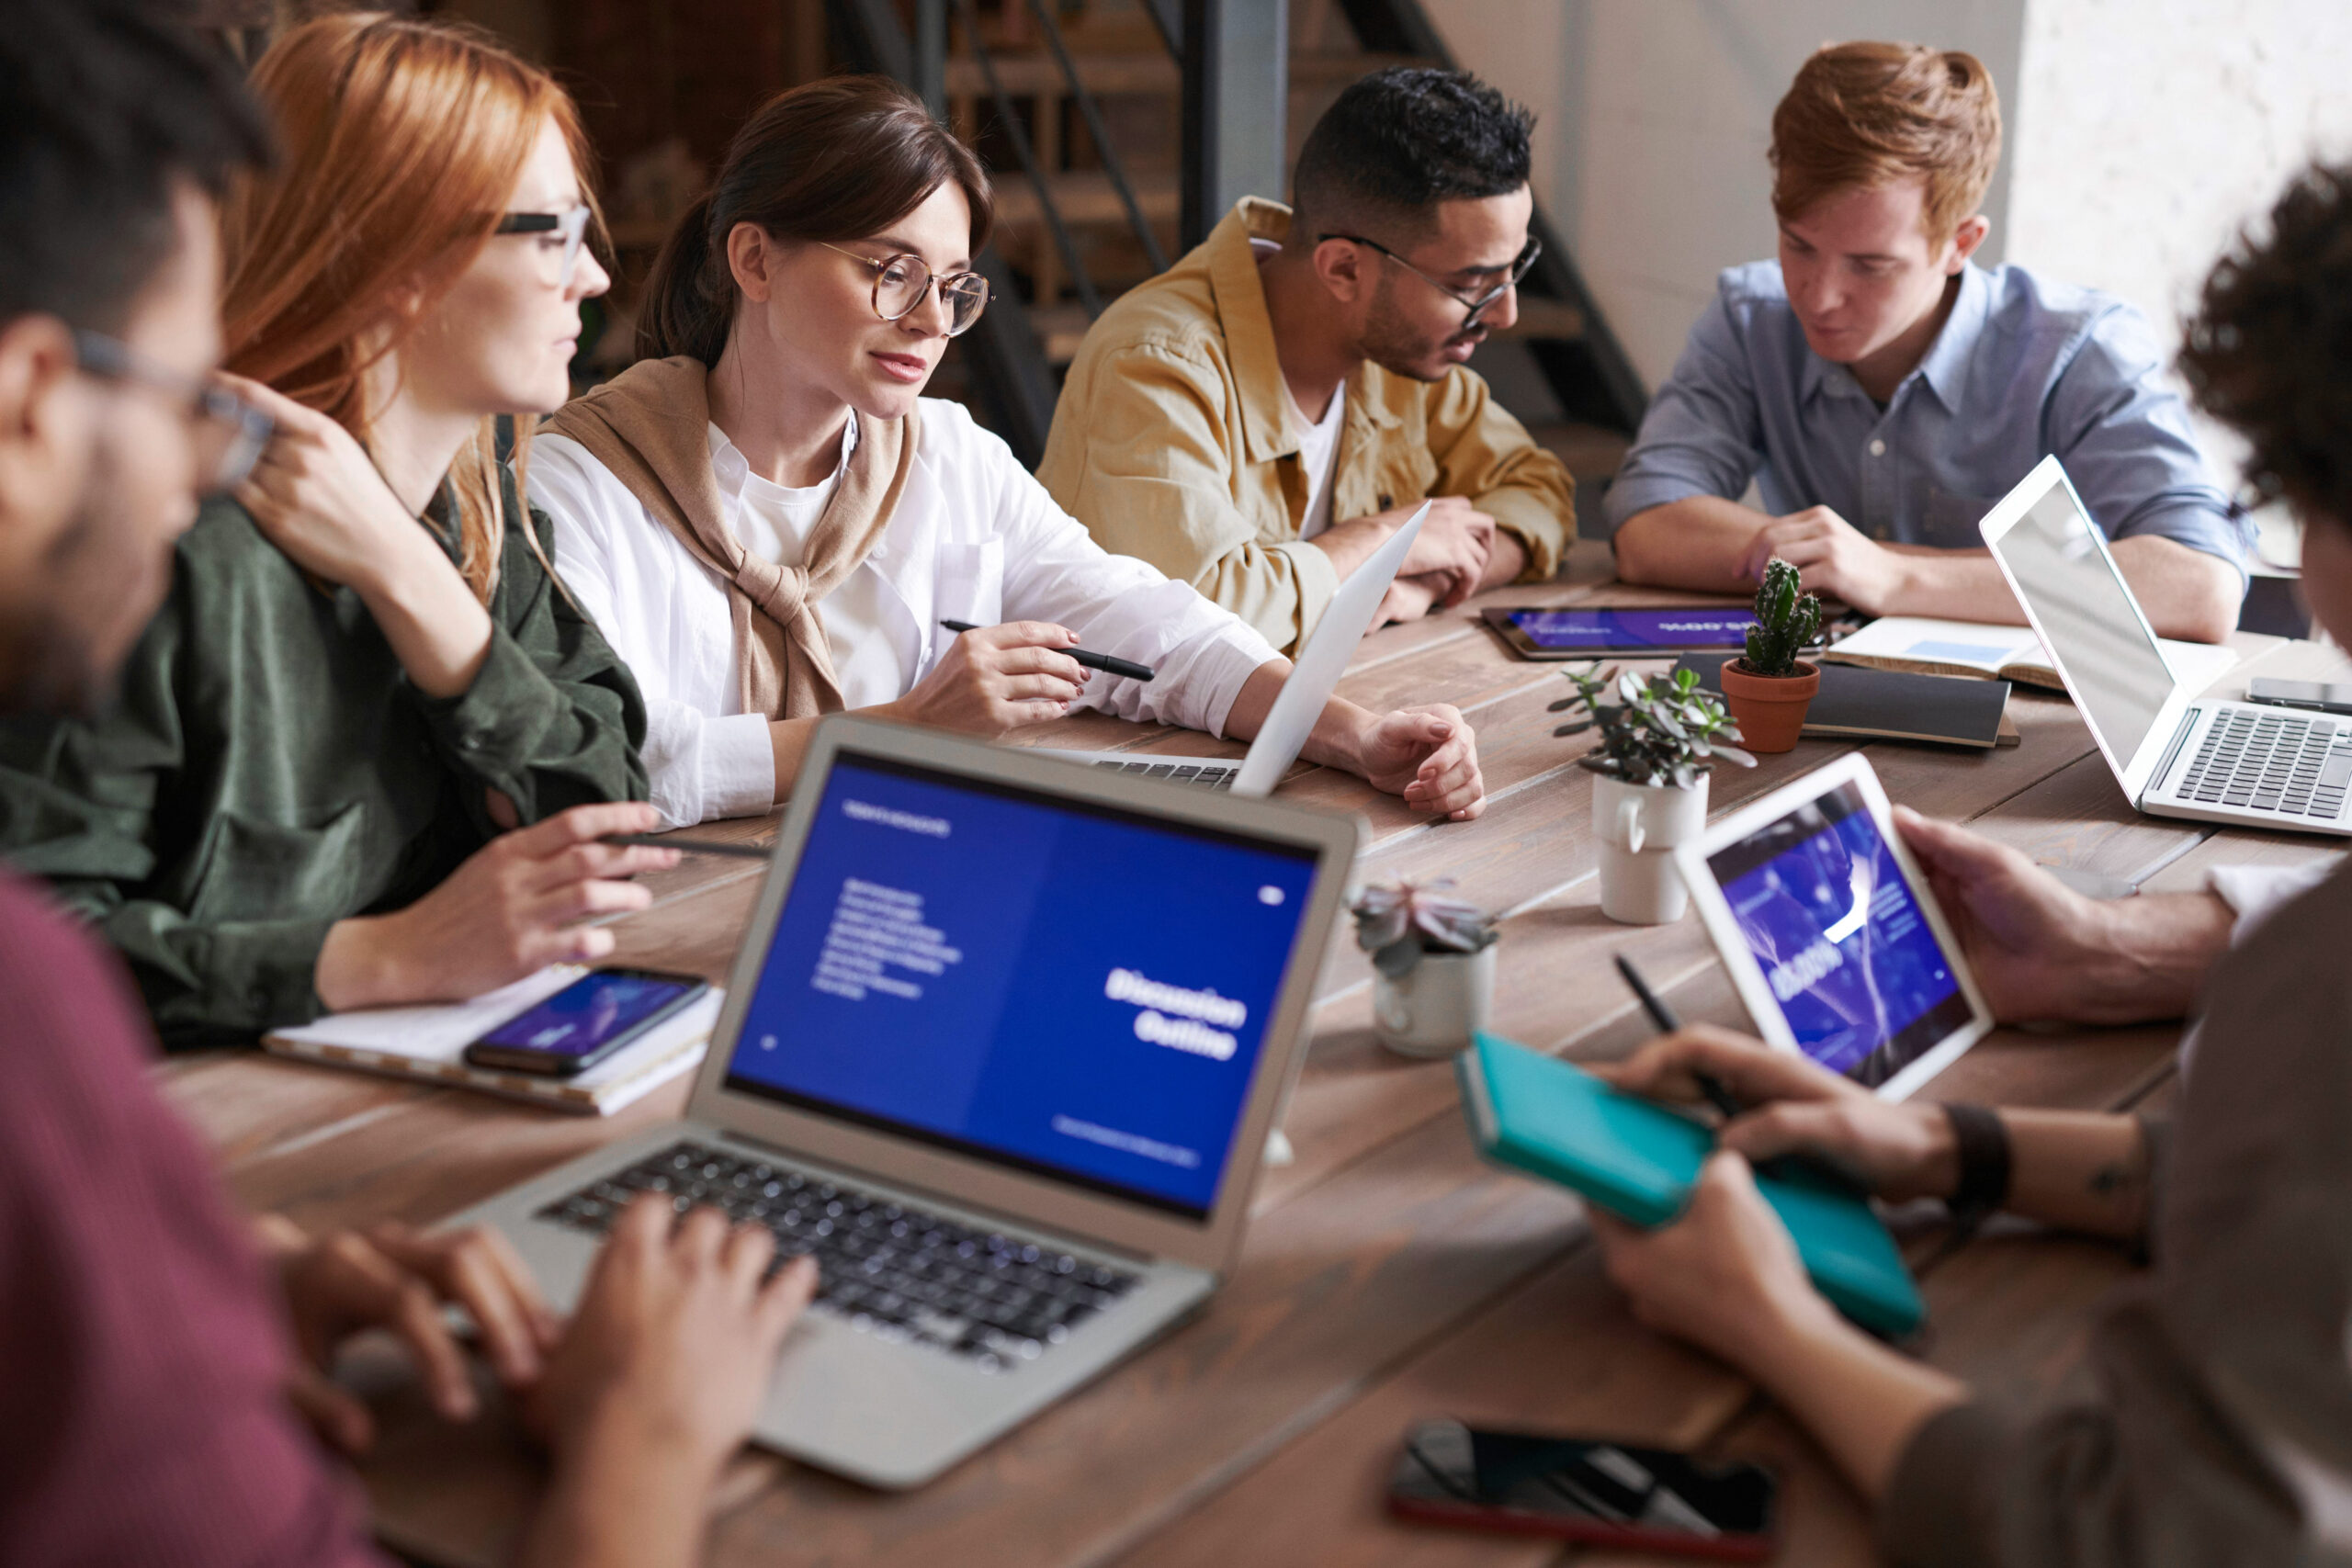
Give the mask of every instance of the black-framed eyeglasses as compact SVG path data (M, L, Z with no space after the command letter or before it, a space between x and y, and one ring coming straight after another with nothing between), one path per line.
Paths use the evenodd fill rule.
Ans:
M276 422L264 411L226 387L161 365L112 337L88 330L76 330L72 335L80 369L95 377L145 388L160 393L182 407L196 433L199 468L209 493L226 491L243 481L277 431Z
M885 321L898 321L912 312L935 286L949 318L946 336L958 336L976 323L990 299L988 280L972 271L936 276L919 256L900 254L878 260L820 241L823 246L875 270L872 304L876 315Z
M497 234L539 234L554 237L544 243L551 250L559 240L560 244L560 287L569 288L573 281L592 210L584 202L561 213L521 212L504 214L492 231Z
M1475 297L1466 296L1419 268L1399 254L1377 242L1363 236L1340 232L1318 234L1318 242L1335 239L1369 247L1419 277L1442 293L1468 308L1462 325L1464 330L1477 323L1483 313L1522 280L1542 254L1542 242L1532 235L1510 266L1505 279L1489 289Z

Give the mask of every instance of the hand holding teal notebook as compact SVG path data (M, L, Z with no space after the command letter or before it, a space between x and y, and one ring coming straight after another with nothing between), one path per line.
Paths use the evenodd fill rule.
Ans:
M1457 1061L1465 1113L1482 1155L1495 1161L1569 1187L1612 1214L1646 1228L1665 1224L1681 1213L1714 1140L1713 1131L1658 1104L1620 1092L1572 1065L1482 1032ZM1925 1305L1892 1237L1866 1201L1804 1179L1758 1177L1756 1185L1788 1229L1815 1286L1844 1314L1863 1327L1892 1337L1907 1336L1925 1321Z

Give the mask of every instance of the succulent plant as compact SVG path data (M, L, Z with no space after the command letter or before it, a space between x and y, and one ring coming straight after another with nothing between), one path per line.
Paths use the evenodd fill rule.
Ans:
M1794 676L1796 658L1813 642L1819 630L1822 611L1817 597L1810 592L1800 593L1801 575L1797 567L1777 557L1769 561L1752 607L1758 624L1747 633L1744 665L1750 673L1770 677Z
M1584 708L1587 716L1558 727L1555 736L1569 736L1599 728L1600 745L1577 761L1585 769L1642 785L1668 784L1688 789L1718 761L1752 768L1756 759L1734 743L1742 738L1718 694L1701 689L1695 671L1680 670L1654 682L1634 672L1601 671L1597 662L1564 671L1577 694L1550 705L1552 713ZM1601 701L1612 686L1620 701L1612 704Z
M1428 883L1400 880L1391 885L1363 888L1351 906L1359 945L1372 955L1375 968L1394 980L1410 971L1424 953L1476 953L1498 940L1494 916L1476 906L1436 891L1454 885L1450 877Z

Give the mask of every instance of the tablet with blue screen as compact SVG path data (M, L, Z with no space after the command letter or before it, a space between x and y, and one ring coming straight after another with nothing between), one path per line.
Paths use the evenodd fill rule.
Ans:
M1868 761L1858 753L1840 760L1734 814L1676 853L1695 904L1761 1036L1891 1098L1905 1097L1990 1031L1993 1021L1928 886L1894 829L1886 798Z
M1601 657L1648 657L1713 651L1735 653L1744 650L1746 633L1757 624L1752 611L1745 605L1716 604L1657 607L1494 607L1482 611L1483 619L1521 657L1538 660L1561 660Z

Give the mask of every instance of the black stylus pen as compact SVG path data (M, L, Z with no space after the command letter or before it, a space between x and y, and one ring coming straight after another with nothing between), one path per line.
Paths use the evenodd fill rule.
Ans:
M665 834L614 834L605 836L602 842L620 846L639 846L672 849L688 853L765 861L772 858L773 847L684 838Z
M1871 1187L1862 1172L1839 1156L1819 1151L1778 1156L1758 1163L1760 1174L1781 1176L1804 1174L1858 1196L1868 1196ZM1680 1021L1669 1007L1653 991L1634 964L1622 953L1613 955L1615 965L1660 1033L1670 1033L1679 1029ZM1713 1074L1693 1068L1691 1074L1703 1098L1727 1120L1742 1113L1746 1108L1720 1079Z
M1156 672L1152 667L1080 649L1069 649L1060 650L1081 665L1111 674L1141 682L1152 682ZM944 619L939 624L949 630L959 634L978 629L973 624Z

